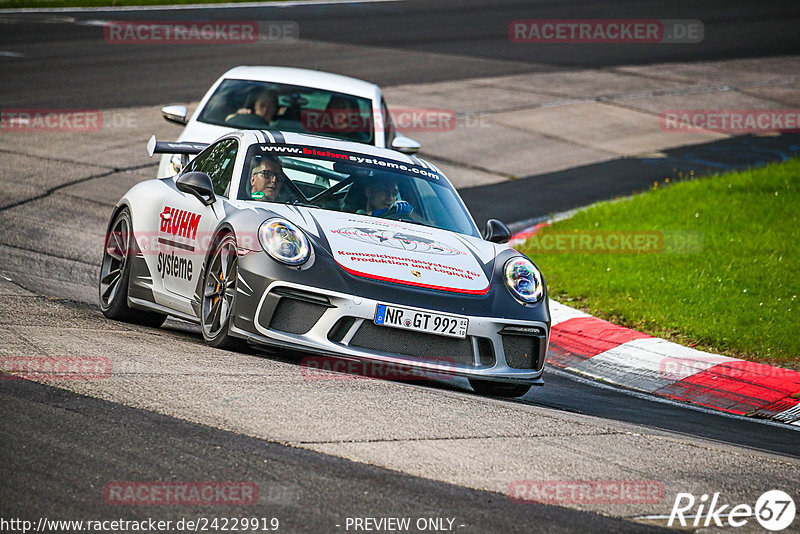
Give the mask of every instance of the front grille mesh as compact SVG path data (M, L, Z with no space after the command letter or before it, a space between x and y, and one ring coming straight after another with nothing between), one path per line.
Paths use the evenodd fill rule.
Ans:
M350 346L392 354L404 355L427 360L437 360L447 363L454 363L470 365L474 364L472 345L469 337L463 339L447 337L380 326L368 321L364 321L350 342Z
M272 316L269 326L269 328L283 332L297 335L307 333L319 320L328 307L322 305L299 300L293 298L283 297L280 300Z
M509 367L516 369L534 369L538 370L539 348L539 340L537 337L512 335L502 335L503 345L506 361Z

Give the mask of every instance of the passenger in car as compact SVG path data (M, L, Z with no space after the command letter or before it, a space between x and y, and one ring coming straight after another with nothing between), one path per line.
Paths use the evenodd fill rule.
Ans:
M226 122L234 126L254 128L263 127L269 127L275 120L278 110L278 99L276 95L270 91L262 90L251 97L250 101L243 107L226 117Z
M376 216L381 216L394 213L401 214L410 214L413 210L413 206L408 202L398 199L399 191L397 182L394 178L381 177L377 177L365 184L363 189L366 199L366 203L364 209L360 209L355 213Z

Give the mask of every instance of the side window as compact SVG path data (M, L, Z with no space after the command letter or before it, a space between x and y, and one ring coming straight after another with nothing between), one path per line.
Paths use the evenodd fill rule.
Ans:
M185 172L198 171L208 174L212 181L215 195L226 196L228 188L232 179L235 161L238 150L238 141L235 139L228 139L217 144L198 156L188 164Z
M391 148L391 144L394 139L396 135L395 126L392 118L384 99L382 99L381 102L385 134L385 148Z

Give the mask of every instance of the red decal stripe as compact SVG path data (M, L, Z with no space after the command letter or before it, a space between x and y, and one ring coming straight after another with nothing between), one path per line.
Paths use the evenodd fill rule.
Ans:
M357 271L348 268L337 262L345 271L352 275L382 281L430 289L466 294L485 295L489 289L489 285L487 284L486 288L481 290L459 289L414 282L390 278Z

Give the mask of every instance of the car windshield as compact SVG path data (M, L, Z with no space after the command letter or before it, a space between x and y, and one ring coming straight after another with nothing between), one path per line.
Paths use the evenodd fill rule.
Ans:
M402 163L394 160L339 150L293 145L251 145L246 158L238 199L302 205L336 211L410 222L479 237L477 229L460 198L445 177L428 166Z
M218 87L206 104L198 118L200 122L240 129L269 129L314 134L367 144L374 144L372 100L332 91L282 84L247 80L225 79Z

